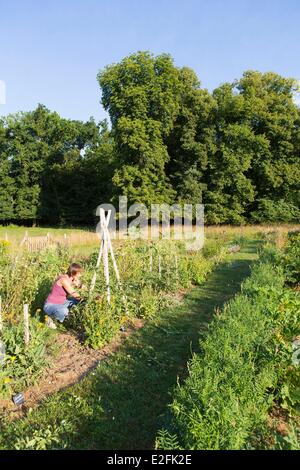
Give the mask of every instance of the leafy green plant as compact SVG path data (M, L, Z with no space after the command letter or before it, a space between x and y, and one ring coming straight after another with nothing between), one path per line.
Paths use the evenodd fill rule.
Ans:
M291 232L289 235L288 241L284 251L283 264L287 281L292 284L300 284L300 232Z
M138 315L143 318L151 318L156 315L160 308L160 303L159 298L157 294L151 286L146 286L141 289L138 302Z
M52 417L46 416L40 426L32 424L29 429L25 429L25 424L23 420L14 421L7 427L7 421L3 418L1 423L0 450L4 442L8 444L10 449L23 450L34 450L61 449L67 448L68 440L78 432L78 427L84 418L86 420L93 415L93 409L87 399L70 393L66 398L64 402L64 408L66 415L62 416L59 410L58 403L54 403ZM31 416L31 411L30 409L27 416L30 422ZM66 417L70 414L73 419Z
M208 241L205 253L201 250L193 252L187 252L184 243L167 240L160 240L149 244L140 240L130 241L115 251L122 281L122 289L118 289L118 283L111 268L112 300L110 306L106 300L105 280L102 271L98 275L95 291L101 295L102 302L97 302L91 297L83 310L78 307L72 313L72 325L84 333L86 343L94 348L102 347L116 334L120 327L134 317L151 318L156 315L165 305L168 294L204 281L206 276L223 257L225 253L220 243L213 241ZM92 272L96 261L96 252L89 259L86 264L87 271Z
M85 307L83 314L83 326L87 344L94 348L101 348L113 338L121 326L127 319L125 315L125 306L118 297L114 296L111 298L111 302L109 305L106 298L104 295L100 302L89 302Z
M0 396L8 396L11 392L16 392L36 382L41 375L45 367L49 365L51 356L51 351L54 352L50 341L54 333L36 319L32 318L30 324L31 339L29 345L25 346L23 337L24 333L24 329L22 323L4 328L1 335L1 340L5 347L5 354L4 361L1 365L0 376Z

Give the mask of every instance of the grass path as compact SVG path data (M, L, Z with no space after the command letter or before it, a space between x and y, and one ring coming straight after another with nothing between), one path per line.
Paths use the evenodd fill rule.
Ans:
M183 380L187 372L186 364L193 352L198 350L199 331L207 328L215 310L239 291L241 282L249 273L250 264L256 257L256 243L247 246L242 252L230 255L230 259L220 265L208 278L205 284L192 290L178 306L165 310L156 320L148 321L143 328L128 338L118 351L100 364L96 370L79 383L62 392L57 393L49 398L25 418L14 423L5 438L5 446L11 447L15 435L29 435L35 430L40 430L50 426L53 431L58 427L58 443L53 442L53 447L59 447L63 443L69 448L102 449L153 449L156 435L162 424L161 419L172 399L172 391L177 382L178 377Z

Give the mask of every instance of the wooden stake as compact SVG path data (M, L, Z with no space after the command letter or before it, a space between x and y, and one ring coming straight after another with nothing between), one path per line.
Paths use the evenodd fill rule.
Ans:
M176 254L175 256L175 270L176 278L177 282L179 280L178 277L179 279L178 272L178 259Z
M28 231L26 231L24 236L20 244L20 246L21 246L27 242L28 236Z
M4 331L3 330L3 325L2 310L2 299L0 295L0 332Z
M119 286L121 284L119 272L115 258L111 241L107 230L106 235L108 243L108 245L112 260L114 269Z
M103 252L103 238L101 241L100 247L96 264L96 269L95 269L91 283L90 290L90 294L92 293L95 287L97 275L97 269L99 268Z
M159 254L158 259L158 268L159 278L161 278L161 257Z
M101 236L102 236L97 260L95 269L91 283L90 289L89 293L91 294L93 291L95 287L97 275L97 269L99 268L101 260L103 254L104 240L105 220L106 220L104 210L100 208L100 214L101 232ZM86 239L86 243L87 245L88 236L89 235L85 235ZM110 214L109 212L109 216L108 219L109 221Z
M109 232L110 231L106 230L107 237L109 249L113 263L113 265L116 276L120 290L123 292L122 294L122 298L125 308L126 314L128 314L127 300L126 297L123 291L123 287L121 281L119 272L118 268L114 254L112 245L110 237Z
M106 284L107 296L108 303L110 303L110 285L109 272L108 253L108 246L107 239L105 231L104 230L103 237L103 259L104 275Z
M28 345L30 340L29 323L29 308L28 304L24 304L23 308L24 326L24 341L26 346Z

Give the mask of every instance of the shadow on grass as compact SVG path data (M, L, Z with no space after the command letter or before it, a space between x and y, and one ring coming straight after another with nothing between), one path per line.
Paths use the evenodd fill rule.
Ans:
M72 448L107 449L153 449L156 435L161 423L161 419L172 399L172 391L179 377L182 381L187 373L186 363L191 356L191 351L198 351L199 331L206 328L213 316L215 309L220 307L240 290L241 281L249 274L251 262L255 259L255 245L251 245L243 252L232 256L231 260L220 265L208 278L204 285L192 290L179 307L169 309L163 312L156 321L149 321L144 328L134 334L113 357L99 365L94 376L89 378L78 386L85 397L97 397L98 404L91 417L81 424L80 431L68 447Z

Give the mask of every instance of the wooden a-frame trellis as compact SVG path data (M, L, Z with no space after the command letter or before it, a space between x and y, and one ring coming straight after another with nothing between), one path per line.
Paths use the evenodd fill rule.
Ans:
M106 216L104 209L100 207L100 217L101 237L101 241L95 269L91 283L90 290L90 294L94 291L96 283L97 275L100 265L102 259L103 263L103 269L106 286L107 300L109 304L111 299L110 284L109 259L109 254L110 254L114 271L120 290L122 290L122 286L119 272L115 257L108 227L111 215L111 210L108 210ZM126 314L127 310L126 298L123 292L122 297L125 306Z

